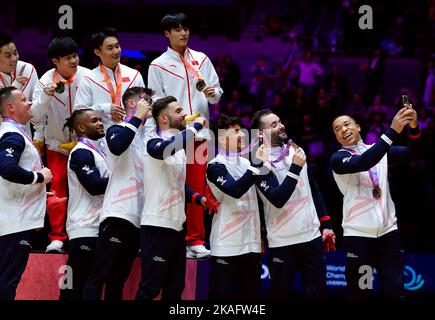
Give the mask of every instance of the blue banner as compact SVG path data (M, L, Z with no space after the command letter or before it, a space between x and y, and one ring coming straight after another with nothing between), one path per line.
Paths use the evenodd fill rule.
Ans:
M416 296L435 295L435 254L407 253L405 256L405 266L404 275L406 292L408 297ZM339 297L344 296L346 290L345 267L345 252L339 249L338 251L326 254L326 282L328 294ZM210 268L210 262L207 260L201 260L199 264L197 290L197 299L203 300L207 300ZM266 298L268 289L270 284L270 278L269 269L267 265L267 253L263 258L263 266L261 278L262 295ZM298 273L293 284L293 292L296 294L303 294L303 283ZM374 278L373 287L374 292L379 293L379 279L375 268L372 273Z

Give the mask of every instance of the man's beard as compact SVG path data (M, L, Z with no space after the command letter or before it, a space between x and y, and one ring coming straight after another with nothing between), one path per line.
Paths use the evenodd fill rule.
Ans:
M95 132L95 133L88 135L88 138L92 140L96 140L95 141L100 139L104 137L105 135L104 131L103 133L101 133Z
M180 131L184 130L186 129L186 125L181 121L183 120L177 120L179 121L172 119L170 121L170 127L174 129L176 129Z
M272 144L275 145L281 145L283 143L287 143L288 139L288 137L286 133L285 132L282 134L277 134L272 136Z

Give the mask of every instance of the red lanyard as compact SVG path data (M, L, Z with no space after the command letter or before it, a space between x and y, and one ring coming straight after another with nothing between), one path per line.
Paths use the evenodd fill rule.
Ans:
M180 57L185 67L188 71L189 72L195 77L199 80L203 80L204 79L201 74L199 70L197 72L190 63L181 55L180 56Z
M63 84L68 83L69 87L69 91L68 95L69 101L69 108L70 114L71 114L73 106L72 106L71 87L72 83L75 81L76 73L68 80L64 79L66 78L60 80ZM58 74L58 72L56 68L53 73L52 82L52 84L56 84L57 83L56 79ZM66 105L66 102L65 103Z
M63 79L59 80L61 81L65 83L66 83L70 84L74 82L76 75L75 73L74 76L72 76L69 80ZM52 80L52 84L56 84L57 83L56 79L58 74L59 74L57 70L55 69L54 73L53 74Z
M116 83L116 94L112 84L112 83L105 68L103 64L100 64L100 70L104 77L104 82L106 83L112 98L112 103L120 106L121 104L122 83L121 67L118 64L118 68L115 81Z

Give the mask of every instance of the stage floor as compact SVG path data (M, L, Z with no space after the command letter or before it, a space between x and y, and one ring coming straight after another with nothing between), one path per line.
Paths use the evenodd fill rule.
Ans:
M57 300L59 296L59 281L64 272L59 272L61 266L65 265L68 255L65 254L31 253L29 259L28 264L17 289L16 300ZM183 300L194 300L196 292L197 261L192 259L187 259L186 268L186 274L185 289L183 293ZM134 262L129 278L126 283L124 289L124 300L133 300L135 296L140 278L140 258L138 257Z

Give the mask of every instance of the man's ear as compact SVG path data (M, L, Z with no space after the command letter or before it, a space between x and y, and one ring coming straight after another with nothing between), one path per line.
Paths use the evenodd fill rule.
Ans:
M167 124L169 121L168 116L165 114L161 113L159 116L160 122L163 124Z
M7 115L8 114L13 115L15 111L15 108L13 103L11 102L13 101L6 101L5 104L5 109L4 107L5 115L6 117Z
M124 106L125 111L127 112L127 110L131 111L133 108L133 100L131 99L130 98Z
M58 66L59 62L60 62L58 58L53 58L51 59L53 64L57 66Z
M76 130L77 131L81 133L85 132L85 126L83 124L79 123L78 125L77 123Z
M99 57L101 56L101 52L100 49L94 49L94 54Z
M170 32L166 30L164 31L165 37L167 37L169 40Z

